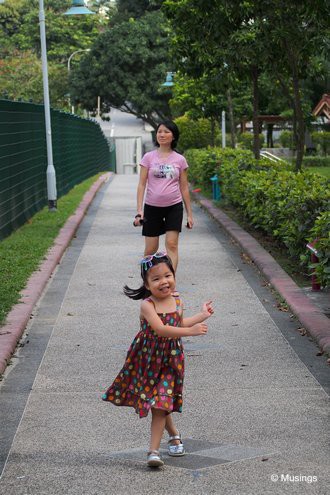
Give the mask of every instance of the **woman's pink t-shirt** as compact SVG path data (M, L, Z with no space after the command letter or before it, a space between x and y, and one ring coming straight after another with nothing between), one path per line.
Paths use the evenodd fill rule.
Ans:
M180 189L180 175L188 166L186 159L180 154L173 150L167 158L159 158L158 149L145 153L141 161L141 166L146 167L148 171L147 189L145 199L145 203L152 206L164 207L173 205L182 201L182 197Z

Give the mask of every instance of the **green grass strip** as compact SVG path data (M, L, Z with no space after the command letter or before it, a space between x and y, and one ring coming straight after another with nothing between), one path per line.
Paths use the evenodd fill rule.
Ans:
M317 173L330 179L330 167L316 167L312 166L314 167L306 167L306 169L307 169L311 172Z
M76 186L64 196L57 201L58 212L48 212L48 206L37 213L25 224L13 233L7 238L0 242L0 324L4 324L7 315L11 309L18 301L20 297L20 293L25 287L28 280L31 275L38 267L45 257L48 250L52 245L60 230L68 219L75 211L79 205L84 195L102 174L101 172Z

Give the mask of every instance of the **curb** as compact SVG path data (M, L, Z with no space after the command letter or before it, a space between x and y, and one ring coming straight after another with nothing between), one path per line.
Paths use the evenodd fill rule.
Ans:
M302 325L324 352L330 355L330 320L303 292L292 279L280 266L275 260L252 236L245 231L222 211L218 208L214 206L212 201L204 198L198 194L193 196L200 204L227 232L243 249L276 290L285 300L292 312L298 319Z
M85 194L74 214L70 216L55 239L53 245L48 251L46 258L35 272L30 277L25 288L21 293L21 298L19 302L13 306L6 319L6 324L0 328L0 340L1 344L0 353L0 376L4 372L11 357L30 319L35 305L41 296L45 287L71 241L99 189L113 174L109 172L102 175L91 187Z

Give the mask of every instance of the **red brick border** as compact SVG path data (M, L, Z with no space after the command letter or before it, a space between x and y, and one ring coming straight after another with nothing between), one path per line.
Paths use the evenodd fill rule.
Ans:
M275 260L255 239L232 220L221 210L215 207L212 201L200 197L194 196L199 202L210 214L241 246L266 277L271 284L285 300L302 325L306 330L316 341L322 350L330 355L330 320L303 292L292 279L279 265Z
M97 192L104 183L113 174L110 172L102 175L91 187L85 194L82 200L74 214L70 216L56 238L53 245L49 250L46 258L28 280L26 287L21 293L21 300L11 310L6 319L6 324L0 328L0 374L3 373L27 325L34 307L41 295L50 277L59 263L65 251L70 243L94 198Z

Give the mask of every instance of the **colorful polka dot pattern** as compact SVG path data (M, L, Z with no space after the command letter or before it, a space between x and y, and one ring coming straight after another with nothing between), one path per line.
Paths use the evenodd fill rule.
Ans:
M119 374L103 396L103 400L111 402L116 405L134 407L140 417L146 417L151 407L162 409L169 413L182 411L182 395L184 372L184 356L182 343L180 338L173 338L159 337L151 328L146 320L141 320L141 329L133 341L128 351L124 365ZM180 326L181 317L178 310L180 306L179 298L177 302L177 311L159 315L165 325Z

